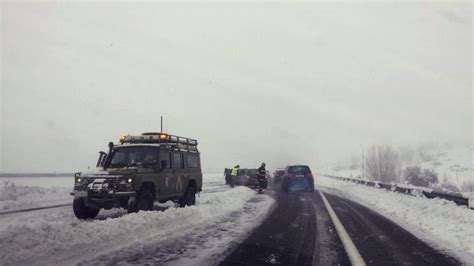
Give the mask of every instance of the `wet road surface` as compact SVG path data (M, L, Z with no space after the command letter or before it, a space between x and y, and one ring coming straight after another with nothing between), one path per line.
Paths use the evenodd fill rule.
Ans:
M325 206L320 193L300 192L284 193L275 188L276 207L272 213L261 226L257 229L230 254L220 265L350 265L351 262ZM433 248L385 217L357 203L328 193L324 194L339 219L363 260L368 265L461 265L458 260Z

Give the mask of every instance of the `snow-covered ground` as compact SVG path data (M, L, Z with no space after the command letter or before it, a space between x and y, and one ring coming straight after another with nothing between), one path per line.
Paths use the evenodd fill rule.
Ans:
M439 180L441 183L445 179L449 182L454 184L461 189L464 182L469 181L474 182L474 159L473 155L474 151L474 147L465 147L457 147L449 149L443 149L441 148L433 150L430 155L431 159L418 164L423 168L432 169L438 174Z
M440 199L428 199L421 197L415 197L352 183L337 180L322 176L317 176L315 180L316 184L324 191L351 199L357 202L377 211L406 229L421 239L442 250L444 250L460 258L461 261L470 264L474 261L474 210L471 210L464 206L459 206L452 202Z
M56 188L60 187L63 188L68 188L72 190L74 183L74 176L66 176L46 177L39 177L0 177L0 183L6 182L13 183L18 186L30 186L46 188Z
M128 214L123 210L101 211L97 219L88 221L80 221L73 215L71 207L44 210L11 215L0 216L0 260L2 264L57 265L84 264L82 265L111 263L124 264L136 263L141 264L171 264L204 265L215 264L265 219L274 203L273 199L266 195L258 195L255 191L242 187L232 189L225 185L221 174L205 176L203 191L197 199L196 206L181 208L170 207L163 211L140 212L135 214Z
M24 184L28 184L27 180L23 178L7 179L0 178L0 212L21 209L45 206L57 204L61 204L67 202L71 202L71 197L69 194L72 190L72 184L68 187L60 186L49 186L52 183L47 182L48 185L38 186L33 182L34 185L21 185ZM40 178L44 181L48 180L48 178ZM67 181L72 182L70 177ZM33 180L37 182L39 178Z

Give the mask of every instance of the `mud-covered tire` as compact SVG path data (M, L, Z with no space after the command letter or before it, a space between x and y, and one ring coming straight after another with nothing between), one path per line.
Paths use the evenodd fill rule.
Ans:
M139 211L148 211L153 210L154 204L154 197L152 191L149 189L145 188L145 189L140 190L137 195L136 202L133 204L127 206L127 209L128 213L135 213Z
M152 192L148 189L146 189L141 192L137 200L137 207L139 211L141 210L148 211L153 209L154 203L154 197Z
M135 203L127 205L127 211L130 215L130 213L134 213L138 212L136 201Z
M100 210L101 209L96 209L88 207L85 204L84 199L80 198L78 198L73 200L73 211L75 215L78 219L91 219L95 218L98 214Z
M196 191L194 187L195 186L189 186L186 191L184 195L180 198L179 203L180 207L190 206L195 205L196 195Z

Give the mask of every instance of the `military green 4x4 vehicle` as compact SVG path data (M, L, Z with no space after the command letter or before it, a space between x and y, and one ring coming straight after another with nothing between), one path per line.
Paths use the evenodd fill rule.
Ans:
M180 207L195 205L195 194L202 190L202 175L200 163L200 154L197 148L197 140L161 133L144 133L140 135L132 135L122 136L118 144L109 143L109 153L101 152L97 164L97 170L75 174L74 196L73 207L74 214L80 219L95 218L101 209L109 209L117 207L125 208L130 212L136 212L140 210L152 210L155 201L164 202L171 200L179 203Z

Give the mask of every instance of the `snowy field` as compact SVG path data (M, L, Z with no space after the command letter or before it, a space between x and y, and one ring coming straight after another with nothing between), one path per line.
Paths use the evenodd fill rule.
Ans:
M459 206L452 202L440 199L429 199L400 194L379 189L333 179L321 176L317 176L315 182L323 191L351 199L376 211L390 219L406 229L416 236L437 248L445 251L459 257L461 261L471 265L474 260L474 229L473 225L474 217L474 210L470 210L465 206Z
M218 263L235 246L246 237L264 220L274 204L274 200L269 195L259 195L254 191L244 187L232 189L225 185L222 174L208 175L204 177L203 191L197 199L196 206L181 208L170 207L162 211L153 211L128 214L123 210L116 209L107 211L102 210L96 220L82 221L75 217L70 206L66 207L0 216L0 260L2 265L18 264L27 265L103 264L107 263L124 264L141 264L210 265ZM58 188L38 188L40 194L51 189L61 190ZM64 192L70 193L69 184L65 183ZM57 198L60 202L64 195L58 193Z
M8 182L9 183L13 183L18 186L29 186L47 188L68 188L72 190L74 182L74 176L58 176L56 177L0 177L0 183Z
M0 212L21 209L45 206L70 202L72 198L69 194L73 188L73 177L17 177L13 178L0 178Z

